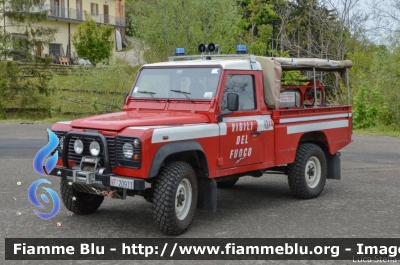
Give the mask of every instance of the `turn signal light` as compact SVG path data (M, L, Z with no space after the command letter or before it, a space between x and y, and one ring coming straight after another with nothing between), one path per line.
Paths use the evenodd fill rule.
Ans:
M140 155L139 154L135 154L133 157L134 162L135 161L139 161L140 159Z

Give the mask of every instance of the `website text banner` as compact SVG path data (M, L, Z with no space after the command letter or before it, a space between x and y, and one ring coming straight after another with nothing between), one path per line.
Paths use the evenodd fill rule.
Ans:
M397 262L400 258L400 238L391 239L369 238L348 239L342 238L292 238L288 239L270 238L204 238L198 239L182 238L71 238L5 238L5 260L349 260L361 262Z

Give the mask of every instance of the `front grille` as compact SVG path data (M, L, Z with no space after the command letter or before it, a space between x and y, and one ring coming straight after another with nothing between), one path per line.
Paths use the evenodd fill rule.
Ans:
M111 167L115 167L116 165L116 141L115 137L106 136L105 139L106 137L108 147L109 157Z
M89 147L91 142L95 139L91 137L84 137L72 136L68 144L68 160L73 162L80 163L83 156L92 156L90 153ZM115 137L111 137L107 136L106 139L108 148L110 165L111 167L115 167L116 165L116 160L115 141ZM84 148L82 153L80 154L76 154L74 150L74 145L75 141L79 138L83 142ZM104 156L104 146L102 142L98 141L99 142L101 151L98 157L103 158ZM104 167L104 161L102 158L102 164Z
M56 135L57 136L59 140L59 144L57 148L59 158L61 157L62 151L60 145L61 138L65 136L68 132L64 131L53 131L54 135L55 133Z
M139 138L127 137L123 137L105 136L107 142L110 165L112 167L121 166L135 168L140 168L141 162L139 161L133 161L133 159L128 159L123 156L122 149L124 144L128 142L133 145L133 141ZM92 156L89 149L90 143L96 139L90 136L86 137L78 136L72 136L68 144L63 148L68 148L68 154L67 159L76 163L80 163L83 156ZM84 147L82 154L76 154L74 150L74 141L79 138L82 140ZM102 164L104 167L104 147L102 142L98 141L100 145L101 151L99 155ZM65 137L68 132L64 131L53 131L61 141L61 137ZM139 145L138 147L134 147L134 151L133 155L137 154L141 157L141 148ZM62 151L59 145L57 149L60 159L62 155Z

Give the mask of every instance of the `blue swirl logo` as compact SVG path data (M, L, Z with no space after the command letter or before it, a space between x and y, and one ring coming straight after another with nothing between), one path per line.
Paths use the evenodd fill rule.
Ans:
M46 173L43 168L43 164L47 156L48 156L58 147L59 141L58 137L51 131L48 128L47 130L49 137L49 141L47 145L46 146L39 150L34 159L33 166L35 170L35 171L44 176L46 176L48 172L52 171L56 165L58 158L58 152L55 152L53 156L50 156L45 163Z
M49 141L46 146L39 150L34 159L33 166L36 172L44 176L45 176L55 168L58 158L58 152L55 152L53 156L47 157L58 147L59 141L58 137L51 131L48 128L47 130L49 137ZM49 213L44 213L34 210L35 213L41 218L46 220L56 216L60 209L60 201L59 197L55 191L50 188L42 187L50 196L53 202L53 210ZM39 179L31 184L28 190L28 195L29 199L33 205L40 208L45 208L39 201L36 195L38 186L43 183L51 184L52 183L45 179ZM46 204L49 203L49 197L45 194L41 194L40 197ZM44 170L43 166L44 162L46 171Z
M50 188L42 187L50 195L53 202L53 208L51 212L49 213L43 213L36 210L33 211L41 218L46 220L56 216L60 209L60 200L56 192ZM44 208L44 207L39 201L36 195L36 193L37 189L40 184L45 183L51 184L52 183L45 179L40 179L31 184L31 185L28 190L28 196L30 200L33 205L40 208ZM46 194L40 194L41 198L45 203L49 203L49 199Z

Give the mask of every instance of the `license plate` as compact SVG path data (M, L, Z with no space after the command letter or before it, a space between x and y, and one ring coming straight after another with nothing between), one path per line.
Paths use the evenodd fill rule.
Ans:
M134 180L125 178L114 177L110 177L110 186L118 187L128 189L134 189Z

